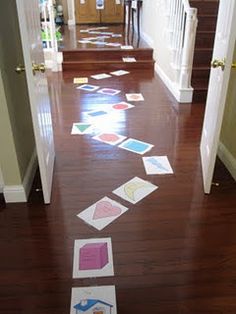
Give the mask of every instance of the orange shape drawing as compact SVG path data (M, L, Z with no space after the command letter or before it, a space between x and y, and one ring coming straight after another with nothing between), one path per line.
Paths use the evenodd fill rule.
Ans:
M124 104L117 104L113 106L113 108L119 110L123 110L128 108L128 105Z
M105 134L100 135L99 138L104 141L109 142L114 142L118 140L119 140L119 136L118 136L114 134L105 133Z

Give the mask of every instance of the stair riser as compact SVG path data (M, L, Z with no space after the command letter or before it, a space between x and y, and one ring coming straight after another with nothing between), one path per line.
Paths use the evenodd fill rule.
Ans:
M66 61L79 61L83 60L86 61L96 61L111 60L109 61L116 60L122 60L122 58L127 56L130 57L134 57L138 60L152 60L153 51L150 49L151 50L147 49L143 50L120 50L98 51L88 51L90 50L84 51L80 50L76 51L67 51L63 52L63 60Z
M215 33L201 33L197 32L196 41L195 47L198 48L213 48L214 43Z
M198 31L203 31L205 30L210 31L215 31L216 28L217 18L216 16L198 16Z
M213 14L217 15L218 11L219 2L217 1L196 1L198 0L190 1L191 7L197 8L198 10L198 15L207 14Z
M195 53L193 65L195 67L201 66L205 66L210 67L210 66L212 59L212 51L196 51Z
M89 63L85 63L87 62L77 64L75 63L69 63L63 62L62 67L64 72L65 71L73 71L92 70L96 71L98 70L105 71L109 71L123 69L123 70L142 69L147 69L154 70L154 62L145 62L139 61L141 62L129 63L120 62L106 64L105 62L100 64Z

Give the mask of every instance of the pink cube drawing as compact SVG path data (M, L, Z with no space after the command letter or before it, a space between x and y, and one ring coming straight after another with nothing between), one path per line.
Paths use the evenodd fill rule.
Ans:
M106 241L105 243L90 243L86 244L82 247L80 249L79 268L80 270L101 269L108 263L108 249Z

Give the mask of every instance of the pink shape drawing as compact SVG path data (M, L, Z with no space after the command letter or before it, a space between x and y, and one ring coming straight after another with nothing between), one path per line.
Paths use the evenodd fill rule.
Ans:
M105 243L88 243L84 245L84 246L80 248L79 269L82 270L96 269L100 269L104 267L108 262L108 249L106 241Z
M113 105L113 108L119 110L123 110L128 108L128 105L126 104L117 104Z
M104 141L113 142L117 141L119 138L120 137L114 134L105 133L105 134L100 135L99 138Z
M118 206L113 206L110 202L106 201L101 201L97 203L93 214L93 220L94 220L111 217L120 215L122 212L121 208L117 207Z

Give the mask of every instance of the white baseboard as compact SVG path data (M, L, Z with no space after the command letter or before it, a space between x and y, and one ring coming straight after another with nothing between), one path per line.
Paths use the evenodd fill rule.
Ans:
M38 163L37 161L37 157L36 150L34 150L29 163L23 180L22 185L16 185L4 186L3 190L5 201L6 203L10 203L27 202L27 201L30 191L34 178L37 168Z
M35 175L38 165L38 163L36 149L34 149L34 150L29 163L26 171L25 174L23 181L23 186L25 190L27 198L27 200L32 186L32 185Z
M224 145L221 141L219 144L218 151L218 155L220 159L223 163L234 179L236 182L236 160L226 147Z
M23 186L24 185L12 185L8 186L4 186L3 192L4 194L5 202L8 203L12 203L27 202L27 198L25 190Z
M150 47L154 49L154 40L148 35L144 32L141 31L141 36L144 40Z
M178 102L183 103L190 103L192 102L193 94L193 88L180 89L166 74L156 62L155 66L155 70L156 72L160 77L164 83L176 99Z

